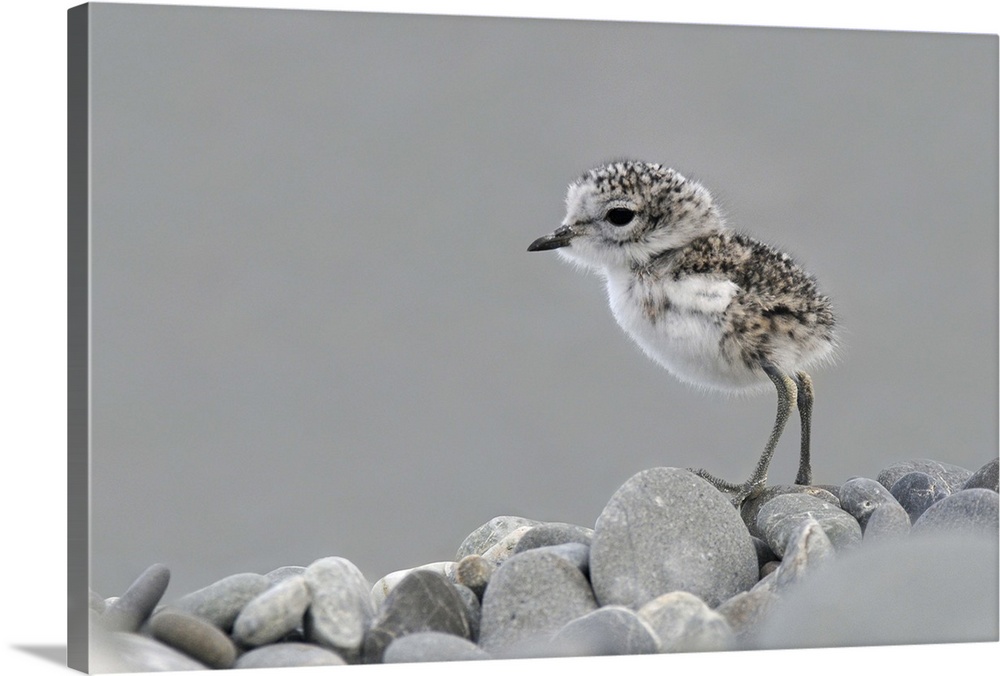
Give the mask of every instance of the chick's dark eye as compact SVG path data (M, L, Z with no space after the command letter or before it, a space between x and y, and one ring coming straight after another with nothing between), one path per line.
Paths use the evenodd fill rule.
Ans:
M606 213L606 220L615 226L624 226L631 222L635 216L635 212L626 208L613 208Z

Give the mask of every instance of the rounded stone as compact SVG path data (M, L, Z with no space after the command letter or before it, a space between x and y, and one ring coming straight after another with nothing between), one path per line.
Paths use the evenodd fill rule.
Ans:
M867 519L864 529L863 541L867 543L902 537L909 534L911 527L910 516L903 507L894 501L877 506Z
M166 590L170 577L170 570L162 564L154 564L145 570L120 597L108 603L102 615L102 619L106 627L114 631L137 632L139 628L150 616Z
M246 646L258 646L277 641L302 624L304 615L311 602L311 594L304 575L293 575L277 583L249 602L242 610L234 622L232 633L235 640Z
M463 603L469 627L469 633L468 638L473 641L478 640L479 631L481 620L481 602L479 597L470 589L460 584L452 582L453 587L458 593Z
M1000 593L997 574L1000 559L995 532L989 537L937 533L927 537L912 537L878 543L845 553L786 593L760 629L759 637L749 647L757 649L790 649L973 642L997 642L998 630L997 598Z
M543 523L532 528L517 542L514 553L518 553L534 548L572 543L579 543L589 547L593 534L593 529L566 523Z
M169 607L192 614L207 620L226 633L230 631L235 618L247 603L268 588L270 584L265 576L254 573L241 573L226 577L208 586L188 594L168 604Z
M393 640L383 654L383 663L445 662L452 661L477 660L489 659L489 655L470 640L448 633L428 631L409 634Z
M589 577L589 569L590 547L581 543L575 542L569 542L561 544L535 548L536 550L548 552L559 556L579 569L582 574Z
M998 469L1000 469L1000 458L994 458L974 473L963 485L963 489L974 488L984 488L996 492L1000 491L1000 479L998 479Z
M755 522L751 530L757 535L763 538L777 555L783 557L791 537L796 534L802 522L812 519L819 523L836 550L849 549L858 545L862 539L861 529L856 519L838 507L826 501L807 494L786 493L776 496L763 505L757 513Z
M416 570L426 570L438 573L450 579L454 579L454 569L457 564L452 561L433 562L412 568L393 571L377 581L371 591L371 596L376 609L380 607L384 601L399 582L412 572Z
M890 488L890 492L909 515L912 522L917 520L922 513L931 505L949 495L951 490L943 479L935 477L923 472L909 472L898 479Z
M849 480L842 485L839 492L841 508L853 516L864 531L869 517L876 508L885 504L898 503L887 488L875 480L862 477L857 477Z
M927 509L913 525L911 533L915 535L946 532L980 534L996 538L1000 521L998 514L1000 510L1000 495L992 490L983 488L972 488L959 491L937 502Z
M213 669L226 669L232 666L237 656L237 649L230 638L213 624L202 618L183 612L166 608L155 614L150 621L150 630L154 638L186 654Z
M368 663L377 663L382 661L384 651L394 640L411 633L436 631L453 634L465 638L470 638L470 628L465 603L455 585L441 574L427 570L414 570L401 581L392 591L365 635L364 644L364 660Z
M483 597L479 644L484 650L494 656L508 656L527 653L533 647L545 642L567 623L596 609L598 605L588 582L579 569L561 557L543 549L534 549L514 555L495 571Z
M791 586L799 583L804 578L814 573L833 559L835 548L822 525L811 516L795 522L794 530L791 531L784 556L774 573L774 587L776 591L783 592Z
M524 526L536 526L543 522L516 516L497 516L482 525L467 536L459 547L455 557L456 561L461 559L471 554L477 554L481 555L496 544L513 531Z
M811 496L827 502L836 507L841 507L839 499L835 494L825 488L817 486L794 485L774 485L766 487L760 492L745 501L740 508L741 517L752 534L757 537L761 537L755 530L754 524L757 520L757 514L763 506L772 499L780 495L793 494L799 494Z
M601 605L623 605L634 608L669 591L689 591L713 606L753 585L758 577L757 557L750 535L739 514L723 494L705 480L684 469L660 467L642 471L632 477L616 491L597 520L590 552L590 577L595 595Z
M483 558L497 565L502 563L515 553L517 547L521 540L533 527L529 526L522 526L510 532L497 543L481 554Z
M724 650L734 646L735 640L732 631L721 614L709 608L702 599L687 592L678 591L667 593L645 603L638 611L638 616L648 623L658 637L662 652L686 652Z
M951 464L928 459L915 459L894 464L882 470L876 478L886 488L891 490L893 484L904 475L913 472L922 472L943 481L950 492L958 491L973 474L970 470Z
M478 555L473 554L465 557L457 562L454 570L456 581L472 590L480 599L489 581L492 574L496 568L495 564Z
M651 626L633 610L620 606L605 606L569 622L552 637L551 642L555 653L559 655L574 656L633 655L658 653L660 648L660 642Z
M359 569L350 561L341 557L327 557L315 561L307 567L304 578L309 590L311 602L303 620L306 636L309 641L334 650L350 663L359 661L366 630L370 623L375 611L368 582Z
M331 650L307 643L281 643L256 648L245 653L238 658L234 666L236 668L275 668L309 666L334 666L347 664L341 656Z

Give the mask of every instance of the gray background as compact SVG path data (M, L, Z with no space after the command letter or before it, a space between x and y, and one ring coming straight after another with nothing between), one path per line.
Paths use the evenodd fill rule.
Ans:
M796 254L834 299L846 329L840 364L815 374L814 471L816 483L840 483L906 458L929 457L975 469L997 454L997 38L986 36L499 19L92 4L92 587L116 596L149 564L163 561L173 570L169 599L225 576L337 555L352 559L372 581L393 570L451 557L465 534L499 513L592 525L609 497L632 473L651 466L699 466L736 481L749 475L773 421L773 396L736 399L691 390L651 363L625 338L609 313L601 284L546 254L527 254L527 243L558 226L566 184L589 166L621 156L660 161L702 181L721 201L733 224ZM794 422L776 452L770 481L791 482L798 461Z

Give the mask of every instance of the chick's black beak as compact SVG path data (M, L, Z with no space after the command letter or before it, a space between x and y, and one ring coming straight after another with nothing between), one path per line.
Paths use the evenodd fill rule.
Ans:
M544 251L564 247L570 245L571 241L575 234L568 226L562 226L552 233L539 238L532 242L526 250L530 252L537 251Z

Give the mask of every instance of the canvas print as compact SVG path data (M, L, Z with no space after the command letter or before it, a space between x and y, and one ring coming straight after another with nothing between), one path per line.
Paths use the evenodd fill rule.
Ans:
M69 10L70 549L69 666L93 673L654 654L668 667L671 653L998 641L998 311L997 36L92 3Z

